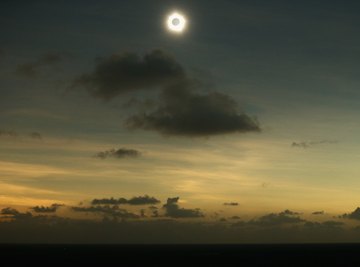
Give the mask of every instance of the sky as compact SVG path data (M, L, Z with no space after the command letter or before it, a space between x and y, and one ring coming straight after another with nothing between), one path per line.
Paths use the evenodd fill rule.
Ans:
M345 242L360 241L360 215L359 148L360 126L358 122L360 38L358 34L360 3L350 0L345 4L338 1L235 1L231 0L165 1L158 0L106 1L14 1L0 2L0 242L135 243L197 243ZM166 18L176 11L185 15L188 24L182 34L171 32L166 26ZM100 224L104 232L97 230Z

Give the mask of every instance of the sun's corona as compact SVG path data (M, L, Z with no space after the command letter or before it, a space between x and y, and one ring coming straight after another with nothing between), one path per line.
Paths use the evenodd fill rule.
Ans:
M177 12L175 12L168 16L167 21L167 28L171 31L175 33L181 33L185 30L187 22L185 16Z

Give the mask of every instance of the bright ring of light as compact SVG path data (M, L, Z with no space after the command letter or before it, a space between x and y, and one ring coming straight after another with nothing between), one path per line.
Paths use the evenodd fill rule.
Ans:
M187 21L186 20L184 16L176 12L169 16L167 22L167 26L169 30L174 32L179 33L183 32L186 26Z

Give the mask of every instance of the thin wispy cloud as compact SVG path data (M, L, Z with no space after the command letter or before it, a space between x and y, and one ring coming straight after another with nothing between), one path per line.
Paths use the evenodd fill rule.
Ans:
M114 158L120 159L129 158L137 158L141 156L143 154L137 150L133 149L121 148L119 149L113 149L105 151L99 152L96 155L96 157L101 159Z
M17 65L15 73L19 76L21 76L27 78L36 78L39 74L42 68L55 65L62 61L64 57L64 55L58 52L54 53L48 53L43 55L36 60L32 62L24 63Z
M337 141L326 140L322 140L320 141L311 141L293 142L291 145L292 147L297 148L304 148L302 149L310 148L314 146L330 144L336 144L339 142Z

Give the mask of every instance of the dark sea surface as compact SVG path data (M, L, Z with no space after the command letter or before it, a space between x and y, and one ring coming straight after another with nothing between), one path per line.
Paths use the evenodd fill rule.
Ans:
M10 245L2 244L0 248L0 266L46 266L360 266L360 244L318 244L244 245Z

